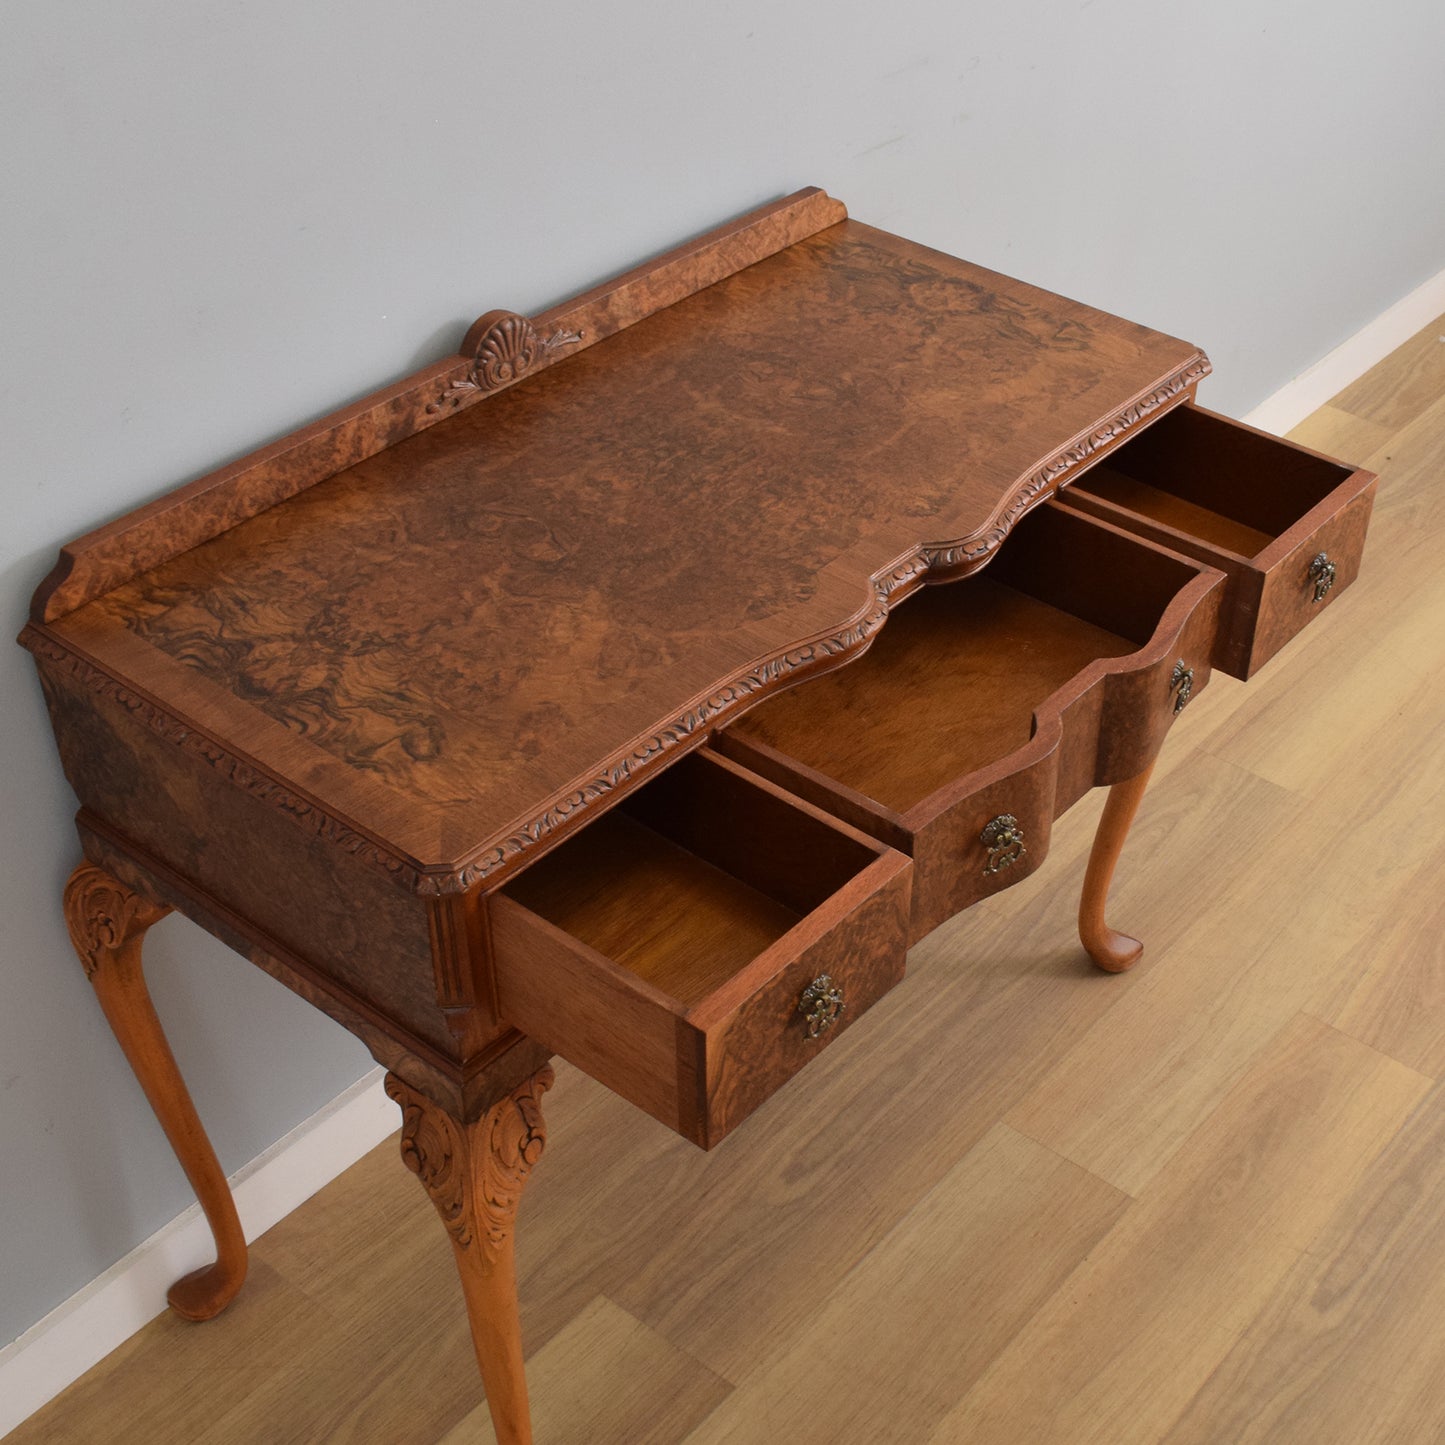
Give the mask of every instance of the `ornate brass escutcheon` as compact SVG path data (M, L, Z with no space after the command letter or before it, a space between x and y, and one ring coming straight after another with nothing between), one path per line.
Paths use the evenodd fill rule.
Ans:
M827 973L814 979L802 992L797 1009L804 1015L807 1027L807 1036L811 1039L816 1039L834 1027L845 1008L844 994Z
M1321 551L1314 556L1308 569L1306 581L1313 584L1312 602L1317 603L1322 601L1334 585L1336 574L1336 564L1330 560L1325 552Z
M1014 815L1004 814L996 817L987 824L980 835L981 841L988 850L988 861L983 871L987 875L995 874L1019 860L1027 852L1023 831Z
M1176 715L1181 712L1192 696L1194 672L1192 668L1186 666L1182 658L1175 663L1169 681L1169 692L1176 695L1173 710Z

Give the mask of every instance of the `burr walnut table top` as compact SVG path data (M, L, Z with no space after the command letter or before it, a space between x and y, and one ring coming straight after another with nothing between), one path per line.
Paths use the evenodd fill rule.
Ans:
M128 688L169 722L327 813L423 891L451 890L508 870L531 843L773 688L861 649L900 596L980 566L1021 514L1134 427L1186 398L1209 365L1196 347L856 223L818 193L802 198L821 227L605 336L505 315L481 328L470 372L442 374L424 426L197 541L66 611L39 601L31 645L55 647Z

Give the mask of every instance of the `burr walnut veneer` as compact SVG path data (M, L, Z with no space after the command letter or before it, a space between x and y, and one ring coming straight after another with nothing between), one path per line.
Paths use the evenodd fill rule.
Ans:
M1194 407L1208 362L1193 346L872 229L814 190L753 213L539 317L491 311L473 326L461 353L78 540L38 591L22 641L37 659L86 854L65 896L71 933L102 1003L214 1225L219 1260L172 1291L176 1310L201 1319L225 1307L245 1276L245 1250L228 1191L146 997L138 950L145 928L171 908L190 916L356 1033L386 1067L402 1116L402 1154L435 1201L455 1250L498 1438L530 1441L512 1258L514 1212L546 1137L540 1103L558 1053L698 1144L710 1148L848 1029L903 975L907 946L946 918L1040 866L1055 818L1094 785L1112 786L1079 913L1084 948L1105 969L1126 969L1141 946L1104 922L1108 883L1158 747L1215 665L1245 677L1339 596L1358 570L1374 478Z

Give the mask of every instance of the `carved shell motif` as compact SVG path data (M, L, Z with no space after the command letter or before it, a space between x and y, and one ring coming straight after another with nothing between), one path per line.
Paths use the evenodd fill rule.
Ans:
M508 315L494 324L485 334L475 353L473 373L479 385L486 390L496 389L517 380L534 366L543 348L541 341L529 320L519 315Z
M487 314L478 324L488 323L474 342L469 334L467 348L473 359L467 376L451 383L437 401L428 406L427 411L434 413L449 405L455 407L470 397L478 397L503 388L524 377L546 359L551 352L580 343L584 337L581 331L558 331L543 339L527 317L511 312L499 311Z

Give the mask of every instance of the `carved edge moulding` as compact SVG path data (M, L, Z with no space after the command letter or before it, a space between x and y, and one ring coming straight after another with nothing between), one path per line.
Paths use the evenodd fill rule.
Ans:
M833 628L763 656L696 699L660 727L614 752L598 769L560 789L540 809L514 819L463 858L440 864L410 856L163 706L56 637L45 624L173 555L209 538L446 415L478 402L748 265L846 218L842 205L813 188L707 235L532 320L509 311L489 311L472 326L464 343L465 363L437 366L75 542L37 591L20 643L91 690L109 697L158 735L195 753L244 792L281 811L298 825L386 874L394 883L425 898L461 893L486 880L500 882L540 842L560 840L598 801L631 788L665 756L701 744L713 730L776 690L842 664L867 647L895 604L927 582L953 581L983 568L1017 522L1073 475L1096 462L1138 425L1188 400L1211 367L1202 352L1132 399L1108 421L1074 437L1041 459L1020 481L984 527L967 538L920 543L874 575L868 593L852 616ZM363 443L341 437L404 394L412 399L406 424L373 431ZM272 474L277 458L310 447L309 470ZM169 510L182 512L181 528L166 530L160 516Z

